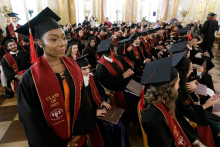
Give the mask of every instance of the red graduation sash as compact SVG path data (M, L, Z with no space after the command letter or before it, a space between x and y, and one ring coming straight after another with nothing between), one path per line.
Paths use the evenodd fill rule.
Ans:
M149 53L150 56L151 54L150 50L147 44L144 39L143 37L141 40L143 43L147 52Z
M105 145L98 127L96 123L96 129L92 132L89 134L88 133L90 141L92 145L92 146L97 147L104 147ZM93 97L94 100L99 107L101 104L102 99L101 95L100 95L98 90L96 86L92 75L89 75L89 81ZM88 95L89 102L91 107L92 107L89 97Z
M114 44L118 49L119 46L117 42L117 40L118 39L114 38Z
M13 23L9 24L8 28L9 30L10 36L13 37L17 38L14 31L14 28L12 24ZM18 35L18 39L20 43L22 40L21 34L19 32ZM17 29L21 27L21 25L17 24ZM17 40L16 41L17 43Z
M122 56L125 61L130 65L133 70L134 68L134 62L130 60L127 56Z
M117 107L125 109L127 112L128 110L124 97L123 92L124 91L116 91L115 95L117 104ZM114 68L113 67L108 61L104 59L104 56L102 56L99 61L99 63L103 64L108 70L111 76L114 77L118 75ZM123 72L124 72L123 66L122 65L120 61L116 58L115 59L115 63L120 67Z
M136 59L140 60L140 56L139 52L136 47L132 44L131 46L133 49L134 55L136 58ZM139 46L141 50L142 55L145 59L145 56L144 56L142 47L139 45Z
M10 68L14 70L14 72L20 75L23 75L23 72L26 70L20 71L18 71L18 67L16 62L13 56L9 53L8 53L3 56L7 62ZM16 79L14 79L14 81L12 83L14 87L15 92L16 91L17 85L19 81Z
M97 52L92 48L92 50L88 45L88 47L91 52L94 51L95 53L95 57L98 61L100 58Z
M68 125L64 99L60 85L58 80L54 72L47 61L43 55L40 62L35 64L31 66L31 71L37 92L41 103L43 112L46 120L48 124L57 136L64 140L68 140L68 129ZM81 70L77 64L73 59L67 57L63 57L62 60L70 74L74 82L75 86L75 99L74 114L72 127L73 129L77 118L80 107L81 101L81 92L83 85L83 77L81 71ZM79 141L78 142L78 146L81 142L83 145L85 137L81 136ZM49 74L50 78L47 78Z
M155 47L154 40L155 39L150 39L150 44L153 49Z
M168 37L168 33L166 29L165 31L166 37Z
M210 147L215 147L214 141L213 138L212 132L209 126L197 126L196 128L202 140L202 141L204 144L209 146ZM187 103L191 105L195 105L195 103L191 97L189 97L189 99ZM185 102L186 104L186 101Z
M175 117L174 115L173 119L170 114L167 110L164 104L162 103L158 104L154 104L162 113L163 114L170 129L173 135L174 139L174 141L177 147L192 147L192 146L185 134L181 128L178 122ZM175 116L173 109L172 111Z
M158 37L159 35L160 41L163 41L163 38L159 33Z
M157 40L154 36L153 39L154 41L157 45Z

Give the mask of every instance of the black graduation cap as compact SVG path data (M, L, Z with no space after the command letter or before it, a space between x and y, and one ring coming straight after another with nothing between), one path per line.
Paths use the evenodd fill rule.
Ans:
M13 12L6 14L10 17L17 17L18 14Z
M89 65L89 63L86 57L87 57L88 54L85 55L81 57L76 59L77 64L81 67L81 68Z
M135 28L135 25L131 25L130 27L131 29Z
M18 38L12 37L5 37L1 43L1 45L3 45L7 46L7 44L11 42L16 42L14 41Z
M129 38L129 40L133 41L131 40L135 40L140 36L136 35L136 32L132 34Z
M147 30L148 34L150 34L155 33L155 32L152 28L151 30Z
M97 52L104 52L110 50L110 45L112 41L112 39L105 39L107 40L103 40L101 41L98 49Z
M102 23L98 26L101 27L103 24Z
M72 25L72 27L76 27L76 23Z
M125 25L125 22L121 24L121 26Z
M35 17L27 23L22 26L16 30L15 31L15 32L30 36L29 35L29 24L33 34L34 38L39 38L45 33L49 31L57 28L61 28L61 26L56 22L60 20L60 17L55 13L48 7L42 11Z
M107 36L108 34L108 38L111 38L113 34L109 32L108 32Z
M117 32L120 30L119 27L116 27L115 30Z
M26 35L21 35L23 39L24 42L30 42L30 37Z
M78 23L78 26L82 26L82 24L80 23Z
M147 30L140 32L141 37L142 36L144 36L148 35L148 31Z
M187 33L189 29L188 27L184 27L186 28L182 28L177 31L177 34L178 32L181 36Z
M137 26L138 29L141 29L141 26Z
M107 31L108 27L102 27L102 29L105 33Z
M81 30L83 29L80 27L79 26L76 30L77 33Z
M68 42L68 48L72 46L73 45L77 45L77 41L78 43L77 39L73 38L69 41Z
M145 28L149 26L145 25L143 27Z
M114 23L116 24L112 24L112 26L117 27L118 24Z
M173 54L172 54L171 58L172 56L172 66L176 67L175 66L177 65L187 52L188 51L185 51L181 52Z
M104 23L104 26L108 26L108 23Z
M93 29L94 33L99 31L98 27L94 27Z
M177 71L172 67L172 57L169 57L165 58L151 62L145 64L145 66L141 81L141 84L149 84L153 86L160 86L166 84L175 79L177 75Z
M119 46L119 50L118 53L121 53L126 54L126 44L125 46L126 42L130 41L130 39L128 38L126 39L124 39L120 41L118 41ZM121 47L122 45L123 47L124 48ZM122 49L123 49L123 50L122 51Z
M188 41L183 41L185 42L181 42L179 43L173 44L168 52L169 53L170 52L175 53L179 52L184 51L184 48L185 50L187 43L188 45Z
M211 12L207 15L214 17L214 15L217 15Z

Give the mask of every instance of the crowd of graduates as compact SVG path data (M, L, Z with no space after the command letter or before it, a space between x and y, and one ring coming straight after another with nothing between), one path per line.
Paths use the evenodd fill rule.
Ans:
M211 29L213 34L216 29L211 24L215 21L213 13L209 13L206 21L199 34L194 32L195 25L191 22L185 27L177 29L175 22L169 24L165 22L155 28L153 23L147 21L136 23L130 23L124 22L109 24L109 20L92 28L90 22L86 20L82 23L62 26L57 23L60 19L52 10L46 8L30 21L21 26L17 24L17 20L13 21L6 29L6 33L1 30L1 47L0 51L1 59L1 78L3 89L3 95L7 98L13 97L14 92L10 90L11 86L16 92L17 96L19 120L23 123L30 147L46 147L51 146L62 147L85 146L90 145L96 147L104 146L109 147L130 147L126 125L139 124L138 134L143 137L144 145L152 147L188 147L192 146L199 147L207 146L211 147L220 146L220 117L212 113L213 106L218 103L220 99L217 94L209 95L203 95L194 91L202 84L215 93L212 77L208 72L215 67L210 58L204 55L207 46L205 41L201 42L202 34L206 34L207 29ZM123 108L125 112L116 124L102 120L96 117L104 117L112 107ZM127 86L131 80L143 85L141 95L134 94ZM9 13L10 18L17 18L17 13ZM194 64L200 65L197 69Z

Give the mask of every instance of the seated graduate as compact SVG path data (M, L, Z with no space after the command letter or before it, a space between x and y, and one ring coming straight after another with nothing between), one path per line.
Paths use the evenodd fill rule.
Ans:
M78 49L78 41L77 43L78 40L74 38L73 38L69 41L68 42L68 50L65 56L68 57L70 57L74 59L75 60L80 57L81 57L81 56Z
M103 56L101 57L97 66L96 72L96 76L103 86L109 90L116 91L115 96L117 104L117 107L122 108L131 112L135 112L136 114L136 107L139 100L139 97L136 96L125 91L126 86L130 80L130 77L134 74L133 70L129 69L125 70L123 66L119 60L113 56L113 52L115 49L117 54L117 48L111 43L112 39L108 39L101 42L97 52L102 52Z
M124 26L122 30L122 34L121 39L123 40L124 39L128 39L129 38L128 34L128 30L127 26Z
M30 55L27 51L19 50L18 51L18 47L15 41L16 41L16 38L12 37L5 37L3 41L2 40L2 44L10 50L10 52L4 55L1 61L2 66L4 73L4 74L8 81L12 81L13 83L13 87L12 87L16 92L17 85L23 74L23 72L29 68L31 64L30 63Z
M88 54L86 57L92 68L92 69L96 68L96 64L97 65L100 58L100 56L97 52L97 47L95 42L95 38L94 36L90 36L88 39L87 45L83 52L83 56L84 55Z
M139 35L138 37L135 33L133 34L128 38L130 38L132 50L129 53L131 59L137 67L143 69L145 64L152 61L151 60L151 59L147 57L145 57L144 52L144 51L141 46L140 43Z
M37 42L44 49L44 54L39 60L34 52L34 48L31 48L31 52L33 51L32 61L34 64L25 72L20 81L17 90L18 112L20 121L23 123L27 138L30 147L49 147L56 146L63 147L82 146L86 144L84 135L88 134L95 129L95 125L85 88L83 82L83 76L80 68L74 60L65 56L65 50L67 47L67 43L64 32L57 22L61 19L51 9L47 7L31 20L15 31L29 36L29 23L32 31L34 28L33 37L38 39ZM33 46L32 34L30 34L30 42Z
M139 105L139 110L141 111L141 115L139 118L141 122L142 132L146 133L149 147L182 147L184 146L191 147L193 143L194 146L201 144L200 142L195 139L193 141L189 140L187 135L190 135L190 133L186 134L183 129L180 125L176 118L175 109L175 100L177 99L179 84L178 86L179 80L179 75L176 69L172 67L172 58L165 58L146 64L142 79L141 80L141 84L147 85L150 87L146 90L146 94L144 96L144 88L143 90L141 99Z
M108 35L108 30L107 32L108 28L109 27L103 27L100 29L102 29L100 33L101 40L104 40L109 38Z
M100 44L101 38L99 34L98 28L96 27L94 28L93 29L93 34L95 38L96 47L97 46Z
M77 37L76 38L77 40L79 53L82 55L82 52L85 47L85 45L80 42L84 39L83 32L83 31L81 27L78 27L76 30Z
M195 104L194 100L198 99L194 93L193 91L196 89L197 82L193 81L189 82L188 78L192 71L192 62L188 59L184 57L175 65L175 67L179 73L180 79L178 93L178 97L176 101L176 107L180 113L182 115L190 121L196 125L194 125L200 136L203 143L208 146L219 146L220 144L220 140L217 133L215 133L218 128L219 123L216 122L220 121L220 117L212 113L205 110L207 108L218 103L220 100L217 95L215 95L211 97L202 105L195 105ZM211 131L210 129L211 126Z
M156 50L157 48L156 49L156 44L154 38L154 36L155 30L149 30L148 32L149 40L148 40L150 44L151 48L151 52L156 59L161 59L162 57L159 53L158 55L158 50Z
M28 51L26 52L30 53L30 37L25 35L21 35L22 37L23 38L21 43L20 44L20 45L22 49L23 50Z
M136 33L135 30L136 32L135 24L132 24L129 29L129 36L130 36L135 33Z
M117 57L120 61L125 69L125 70L128 69L132 69L134 72L134 76L133 74L132 79L135 79L135 81L139 82L141 77L142 77L143 71L143 69L141 69L135 66L134 62L129 58L129 54L128 50L131 50L130 44L131 44L129 39L125 39L123 40L122 40L118 42L119 46L118 53L117 52ZM139 78L136 78L137 77Z
M83 75L84 82L89 99L90 104L93 114L95 122L96 121L98 129L89 134L89 136L92 146L97 146L102 147L100 146L111 147L119 147L117 146L124 147L128 147L130 146L127 133L124 124L121 120L116 124L109 122L96 118L98 116L105 116L105 114L107 114L106 108L107 109L111 109L111 106L107 102L108 97L105 93L104 89L100 84L96 78L96 77L89 73L90 71L90 65L87 59L86 60L87 55L77 59L76 61L81 68ZM104 106L106 109L103 109Z
M148 32L149 34L150 30L146 31L143 31L139 33L142 35L142 39L140 40L140 44L142 48L143 49L144 49L145 58L146 57L150 59L152 60L150 61L156 60L156 59L153 55L150 43L148 42L149 38Z

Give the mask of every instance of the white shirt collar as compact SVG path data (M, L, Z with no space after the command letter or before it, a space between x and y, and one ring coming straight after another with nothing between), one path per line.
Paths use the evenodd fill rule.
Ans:
M111 63L113 62L113 59L110 58L105 56L106 55L103 55L105 59Z
M140 45L138 45L132 44L137 47L138 46Z
M86 88L89 84L89 79L90 73L88 76L84 76L83 74L83 77L85 86Z
M189 50L192 50L192 47L189 47Z
M18 53L18 49L17 52L11 52L10 50L10 54L17 54Z

